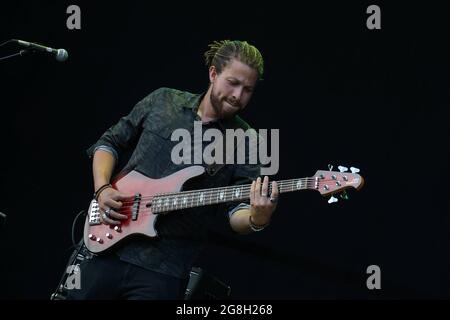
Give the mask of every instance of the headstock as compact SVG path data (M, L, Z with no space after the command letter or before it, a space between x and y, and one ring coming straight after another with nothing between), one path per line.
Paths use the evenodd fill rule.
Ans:
M364 183L364 179L358 174L357 174L360 170L358 168L352 167L350 168L351 172L347 172L348 168L341 166L338 167L339 171L340 172L332 171L333 166L329 165L330 171L318 170L312 178L314 181L314 188L318 191L324 196L332 195L339 192L343 193L341 196L342 198L347 199L346 191L345 190L350 188L361 189ZM333 203L338 201L333 195L328 202Z

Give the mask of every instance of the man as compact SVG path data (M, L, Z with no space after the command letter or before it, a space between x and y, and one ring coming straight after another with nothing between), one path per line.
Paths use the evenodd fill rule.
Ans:
M258 80L263 75L263 60L259 51L247 42L226 40L212 43L205 55L209 73L210 84L206 93L198 95L167 88L158 89L139 102L129 114L112 127L87 152L93 159L93 172L95 188L95 197L98 201L103 224L117 225L128 217L119 213L121 206L131 195L124 194L111 187L110 182L119 157L127 150L134 147L134 151L122 172L135 170L151 178L163 178L189 165L176 165L171 159L171 152L175 143L169 138L174 130L183 128L192 133L195 121L201 121L203 130L214 128L223 132L227 129L249 129L248 125L236 115L248 104ZM271 194L267 175L261 182L259 165L246 164L235 164L216 167L203 165L208 169L206 174L184 187L191 189L200 189L248 183L252 182L250 192L250 205L242 203L232 203L227 206L208 206L160 215L156 227L158 238L136 238L103 255L99 255L81 265L81 290L70 290L69 299L182 299L193 263L206 239L208 226L215 217L214 213L228 213L231 228L237 233L244 234L264 229L269 223L276 206L278 186L273 181Z

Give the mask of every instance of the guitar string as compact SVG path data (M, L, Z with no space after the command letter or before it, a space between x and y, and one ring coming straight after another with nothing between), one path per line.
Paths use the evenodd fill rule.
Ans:
M186 202L193 202L197 197L197 203L201 196L201 193L197 191L186 191L181 193L170 193L158 194L151 196L141 197L141 202L144 201L152 200L155 198L159 199L162 202L167 202L171 203L174 198L178 198L187 199ZM239 188L239 195L235 197L235 191L231 194L226 194L224 198L220 198L221 202L225 202L236 201L242 198L248 198L247 194L251 189L248 185L243 187ZM219 190L211 190L203 193L203 201L210 201L214 198L215 200L219 199L220 194ZM295 188L297 183L283 184L278 192L282 193L295 191L300 189L296 188ZM316 181L309 181L301 189L316 189L314 186ZM123 201L121 208L132 207L137 202L133 201ZM327 182L327 180L320 180L317 187L321 187L324 182ZM247 195L245 197L241 197L242 193ZM269 187L269 189L269 194L271 191ZM220 191L224 191L221 188ZM336 181L334 180L328 180L331 181Z
M169 196L164 196L167 200L168 205L163 203L161 206L161 211L158 208L160 207L154 207L147 209L147 204L139 203L140 212L142 212L154 210L155 212L165 212L184 209L187 208L197 207L207 205L217 204L217 202L214 203L210 202L209 204L206 196L203 201L199 201L201 197L197 197L195 200L194 197L190 197L185 203L191 204L187 206L183 206L183 202L181 201L174 205L173 199L169 200ZM248 200L250 196L246 196L237 198L232 195L227 195L221 199L221 202L232 202L242 200ZM118 209L113 211L120 213L125 211L130 214L129 211L129 207L132 207L134 205L123 205ZM288 192L295 191L298 189L293 189L294 184L290 185L282 186L287 188L287 190L282 191L283 193ZM314 189L310 182L307 188L301 188L303 189L307 189L309 188ZM328 180L322 180L318 183L320 187L320 182L324 182ZM250 190L248 187L246 191ZM329 181L335 181L334 179ZM191 192L192 194L197 192ZM194 203L197 205L192 205ZM239 193L243 194L244 192ZM180 205L177 204L180 203ZM177 207L180 206L180 208Z
M164 198L172 197L176 196L185 197L195 196L199 195L203 193L205 198L214 194L220 195L221 192L225 192L234 191L239 189L239 193L247 192L251 190L251 184L247 184L241 186L237 185L220 188L204 189L194 190L190 190L178 192L173 192L157 194L149 196L141 196L139 200L150 200L157 197ZM288 189L298 184L298 180L294 181L286 180L280 186L280 182L277 182L279 188ZM129 201L122 201L122 205L134 204L136 200L131 200ZM315 180L309 180L305 179L301 181L307 184L314 182L315 184ZM268 188L271 193L272 186L271 184ZM235 192L232 193L235 194Z
M173 206L169 208L162 208L162 210L151 208L146 206L146 204L141 204L140 203L139 208L138 216L146 216L151 215L168 213L174 211L190 208L187 206L186 208L182 207L178 208L178 206L174 207ZM132 214L129 210L124 208L119 208L121 209L114 211L120 214L123 214L127 216L127 219L115 219L113 218L114 221L123 221L125 222ZM204 206L209 205L213 205L213 203L202 203L200 206L198 201L197 200L197 205L189 207L191 208L194 207ZM226 200L223 202L229 202L232 200ZM246 196L246 200L250 200ZM124 214L123 211L128 211ZM242 199L236 199L239 200L244 200ZM293 191L297 191L295 190L290 190Z
M178 192L174 192L162 193L149 196L141 196L139 200L150 200L156 197L172 197L176 196L187 197L194 195L199 195L203 193L205 198L215 193L219 194L222 192L227 192L234 189L235 190L240 188L240 192L248 192L251 188L251 184L247 184L241 186L237 185L229 186L221 188L203 189L195 190L190 190ZM303 178L301 179L297 179L277 181L278 187L286 189L287 188L291 188L300 182L313 183L317 181L312 178ZM330 181L338 181L333 179L322 179L316 182L320 183L318 184ZM127 201L122 201L122 205L130 204L134 204L136 200L131 200ZM272 183L268 187L270 191L272 187Z

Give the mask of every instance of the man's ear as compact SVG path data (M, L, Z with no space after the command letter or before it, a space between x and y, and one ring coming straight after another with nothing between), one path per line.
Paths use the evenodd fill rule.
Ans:
M217 78L218 74L216 69L215 66L211 66L209 69L209 79L211 83Z

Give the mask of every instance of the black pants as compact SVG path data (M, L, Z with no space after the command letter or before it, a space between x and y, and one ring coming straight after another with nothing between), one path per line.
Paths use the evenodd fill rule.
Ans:
M94 256L92 259L84 260L80 265L81 276L80 281L81 289L74 288L68 291L67 300L102 300L106 299L149 300L170 300L183 299L188 279L181 279L173 277L160 273L152 271L121 261L116 254Z

